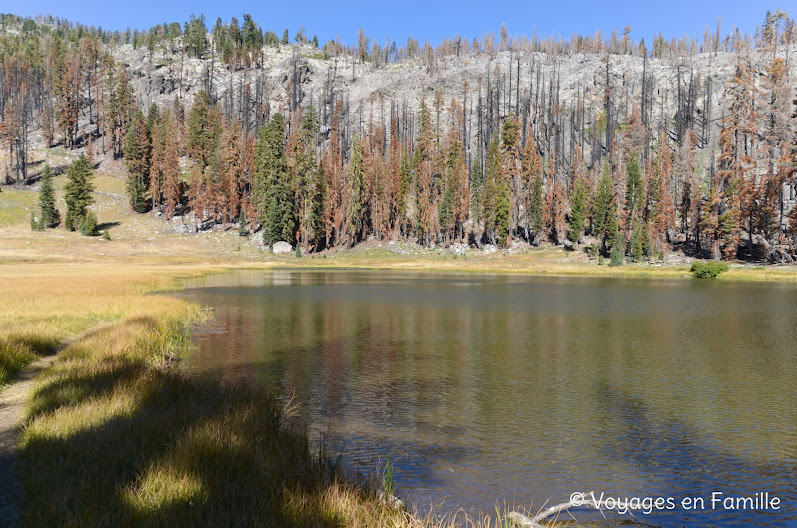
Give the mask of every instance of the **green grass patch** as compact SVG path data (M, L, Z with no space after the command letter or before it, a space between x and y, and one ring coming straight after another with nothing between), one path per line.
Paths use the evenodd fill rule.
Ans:
M30 222L30 211L37 207L38 193L27 190L23 190L8 188L4 188L0 194L0 227L13 225Z
M703 262L693 262L691 266L690 271L693 277L701 279L707 278L712 279L716 278L721 274L728 271L729 267L727 263L712 261L707 261Z

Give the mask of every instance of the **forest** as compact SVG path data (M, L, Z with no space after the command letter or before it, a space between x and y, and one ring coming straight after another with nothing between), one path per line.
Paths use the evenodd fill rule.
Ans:
M125 173L131 209L202 230L221 225L247 235L260 232L266 245L286 240L305 255L331 248L351 248L366 240L409 240L424 246L554 244L619 261L661 260L670 251L711 259L793 262L797 253L797 95L794 89L795 22L783 11L767 12L755 35L706 29L703 40L655 38L651 45L632 39L629 26L618 34L564 37L511 36L506 29L471 40L457 36L436 46L409 38L405 43L371 41L362 29L353 44L309 38L303 27L293 35L264 30L249 15L208 26L203 16L142 30L108 31L46 16L35 19L0 14L0 141L6 184L27 185L49 178L49 169L32 168L32 151L57 147L82 155L67 172L74 197L62 225L78 230L90 215L90 169L118 160ZM416 98L401 91L372 91L357 101L351 95L372 80L399 71L417 72L424 80ZM573 83L566 71L580 60L599 63L591 77ZM167 72L155 97L142 79L152 71ZM485 65L475 80L463 74L456 83L442 83L470 64ZM49 205L40 228L60 225L62 216ZM326 75L308 91L308 76L318 73L318 64L326 64ZM276 85L267 74L276 70L280 80Z

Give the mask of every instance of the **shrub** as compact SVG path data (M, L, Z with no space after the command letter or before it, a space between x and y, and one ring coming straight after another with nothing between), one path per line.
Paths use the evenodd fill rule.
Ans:
M33 231L43 230L43 226L41 222L38 221L33 212L31 212L30 217L30 226Z
M695 278L709 278L714 279L722 273L728 271L729 268L727 263L712 261L707 261L705 262L693 262L690 271Z

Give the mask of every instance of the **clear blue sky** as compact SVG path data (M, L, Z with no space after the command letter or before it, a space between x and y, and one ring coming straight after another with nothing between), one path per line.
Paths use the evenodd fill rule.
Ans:
M542 35L592 34L600 28L607 37L614 28L620 32L625 25L632 26L634 39L642 37L648 42L660 29L667 38L689 35L702 38L706 24L714 31L718 17L722 18L723 34L735 26L752 34L764 18L766 10L783 9L793 17L797 16L797 2L793 0L777 0L779 4L772 5L746 0L561 0L500 0L444 2L432 0L357 1L303 0L283 1L200 0L175 2L167 0L73 0L66 2L62 0L1 0L0 11L32 16L46 13L106 29L144 29L160 23L187 20L191 13L204 13L210 27L219 16L225 21L248 12L264 28L280 33L288 27L292 38L299 26L303 24L309 37L316 34L322 43L339 36L345 42L354 42L359 28L364 28L369 37L384 42L387 37L402 43L408 35L437 44L444 38L458 34L470 38L492 31L497 32L502 22L506 23L511 34L531 34L534 27Z

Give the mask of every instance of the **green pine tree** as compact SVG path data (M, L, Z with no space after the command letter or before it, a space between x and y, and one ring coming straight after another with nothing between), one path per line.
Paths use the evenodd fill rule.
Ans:
M626 174L626 204L625 202L627 226L630 228L633 220L637 212L640 211L643 205L643 186L642 173L638 159L637 154L632 152L629 159Z
M643 233L642 222L638 219L634 221L631 239L629 242L631 259L636 262L639 262L642 258L644 251Z
M600 239L601 245L604 249L608 249L611 245L609 242L609 238L615 235L614 229L616 229L616 213L613 202L611 174L611 168L608 162L605 160L592 205L592 210L594 235ZM613 220L615 223L614 227L612 224Z
M359 240L363 226L363 211L364 173L362 160L363 156L362 146L358 137L356 135L353 140L351 159L349 165L348 202L346 212L346 223L350 246L354 244Z
M583 233L585 220L587 211L587 191L586 186L583 180L580 179L575 182L571 195L571 211L569 221L570 230L568 236L570 241L577 245Z
M293 240L296 227L296 218L294 212L294 200L295 192L291 181L284 149L285 125L282 115L277 112L266 126L261 129L255 153L254 202L257 208L259 221L264 227L264 240L269 246L278 241L285 241L289 242Z
M477 223L480 218L482 218L483 206L484 184L484 176L482 166L482 160L481 149L477 149L477 155L472 167L470 184L471 196L471 218L475 219Z
M81 155L79 158L71 163L67 172L68 181L64 189L65 194L64 196L67 206L67 211L65 221L65 225L67 229L74 230L81 226L87 214L87 207L95 202L92 193L94 188L91 182L93 176L91 165L85 155Z
M509 188L509 184L505 179L501 178L497 186L497 191L495 196L494 221L498 244L502 247L506 247L508 242L509 229L511 210L511 192Z
M136 112L125 137L125 143L124 156L129 175L127 187L131 207L135 212L142 213L146 212L149 204L146 196L149 182L150 164L150 126L141 112ZM157 106L154 111L150 109L150 116L157 115Z
M56 227L60 222L60 215L55 203L56 203L55 192L52 180L52 174L49 164L45 164L39 196L39 205L41 213L40 225L43 227Z
M246 217L244 208L242 207L240 211L239 220L239 225L238 230L239 236L248 236L249 232L246 222Z
M99 234L98 227L97 219L95 213L92 211L88 211L80 226L80 233L85 236L95 236Z

